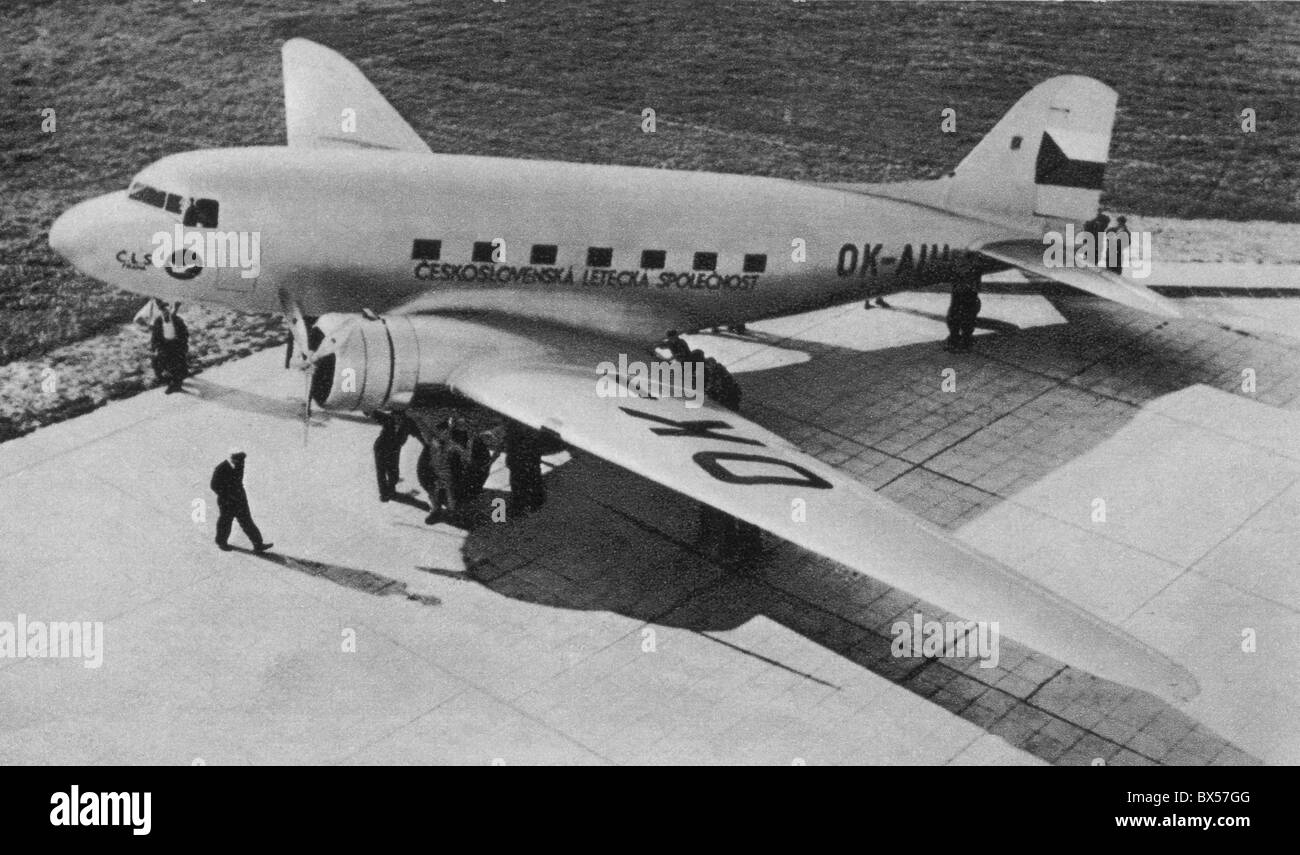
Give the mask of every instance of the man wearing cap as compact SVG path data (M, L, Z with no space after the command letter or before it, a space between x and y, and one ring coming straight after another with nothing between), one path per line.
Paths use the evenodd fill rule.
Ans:
M227 542L234 521L238 521L242 529L252 544L255 552L260 553L270 549L274 544L265 541L253 520L243 484L244 464L247 455L242 449L233 449L228 458L216 466L211 479L210 486L217 496L219 515L216 527L216 543L224 552L233 549Z

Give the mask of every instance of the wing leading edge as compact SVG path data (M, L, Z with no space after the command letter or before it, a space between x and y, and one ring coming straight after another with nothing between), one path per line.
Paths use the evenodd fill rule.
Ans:
M1194 676L1159 651L928 524L848 476L799 451L778 436L710 402L689 409L681 398L600 397L591 367L502 363L463 370L451 379L453 388L472 400L534 428L554 432L562 441L712 506L968 620L997 621L1003 635L1097 675L1170 698L1187 700L1199 692ZM806 521L796 521L791 511L794 498L805 501Z

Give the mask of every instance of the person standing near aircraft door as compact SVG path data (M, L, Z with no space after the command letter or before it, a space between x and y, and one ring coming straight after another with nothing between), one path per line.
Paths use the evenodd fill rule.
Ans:
M238 448L230 452L228 459L221 462L214 470L209 486L217 495L219 515L216 525L216 544L224 551L231 551L228 541L233 522L238 521L241 528L252 544L255 552L260 553L269 549L274 545L263 540L261 532L253 521L243 482L246 453Z

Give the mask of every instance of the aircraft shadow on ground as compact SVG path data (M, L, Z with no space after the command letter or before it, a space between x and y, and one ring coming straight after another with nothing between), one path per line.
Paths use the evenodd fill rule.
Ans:
M848 603L878 603L892 596L899 612L943 613L906 595L769 536L771 550L744 576L726 571L695 547L698 504L603 462L578 454L575 463L547 476L549 502L540 512L504 525L478 524L465 540L466 573L424 570L476 582L504 596L558 608L610 611L635 620L702 633L719 643L828 686L835 683L716 636L763 616L1048 762L1155 762L1169 753L1148 742L1138 748L1131 740L1140 725L1158 715L1170 723L1169 733L1197 732L1205 764L1230 746L1242 763L1255 761L1203 726L1155 696L1100 679L1003 640L1003 659L1035 661L1041 676L1030 684L1001 681L1007 672L965 667L970 661L893 657L889 632ZM1088 301L1062 299L1058 308L1070 323L981 337L974 353L961 356L964 364L1002 372L1056 373L1063 385L1071 382L1070 364L1086 368L1130 351L1140 337L1143 357L1174 380L1136 388L1130 413L1117 415L1110 427L1081 441L1080 455L1107 439L1135 416L1141 403L1196 382L1215 383L1223 365L1190 355L1173 339L1148 336L1161 322L1143 319L1128 327L1113 322L1114 309ZM747 400L763 401L772 384L798 386L815 382L819 366L844 361L861 375L865 395L882 386L937 382L940 367L955 361L938 342L865 352L788 338L772 342L809 351L812 361L744 374ZM747 413L780 433L780 419L764 418L771 410L760 407ZM516 555L505 568L492 557L510 552ZM835 421L834 402L817 421ZM1093 395L1085 386L1072 386L1071 393ZM1080 323L1095 333L1081 336ZM845 412L856 402L845 396ZM989 412L990 424L1002 414Z
M1065 319L1064 323L1022 328L986 312L976 326L992 333L976 336L973 352L954 354L945 349L946 330L937 314L934 341L863 351L815 341L758 333L747 336L757 342L808 353L810 360L742 373L745 416L782 435L795 423L808 421L803 412L817 412L817 424L852 424L866 449L886 440L909 415L862 409L861 400L878 400L902 389L930 389L931 414L953 404L960 406L960 396L938 394L944 368L954 367L968 389L988 381L1026 381L1026 386L1048 379L1070 395L1112 400L1130 406L1129 417L1110 419L1071 452L1080 457L1115 434L1137 415L1139 408L1161 396L1203 383L1236 393L1240 377L1239 334L1194 320L1162 320L1095 298L1050 292L1043 295ZM1300 363L1291 356L1300 346L1261 340L1260 346L1276 350L1295 387L1300 388ZM808 408L783 412L778 401L808 402L806 391L825 388L827 368L836 373L837 395L818 395ZM986 426L1012 412L1024 399L1013 402L1008 396L1008 406L980 412ZM905 307L869 311L926 315Z
M1088 764L1095 761L1149 764L1158 760L1129 744L1128 722L1118 719L1099 726L1116 707L1142 723L1160 714L1184 733L1199 731L1206 764L1231 744L1159 698L1063 665L1004 639L1000 645L1003 662L1032 659L1051 675L1033 684L993 685L1008 672L980 670L969 660L897 658L891 652L892 635L878 624L879 604L910 616L914 610L933 617L943 611L768 535L764 555L742 572L727 570L696 548L698 504L666 490L655 491L648 513L625 496L631 476L601 461L578 456L575 463L548 476L548 501L540 511L504 524L480 523L471 530L464 546L465 572L423 567L424 572L481 585L505 597L554 608L615 613L639 622L697 632L743 656L749 656L823 686L841 690L834 675L812 673L758 649L749 649L743 639L724 636L757 618L765 618L1048 762ZM504 567L493 556L509 556ZM1253 760L1242 752L1240 763Z

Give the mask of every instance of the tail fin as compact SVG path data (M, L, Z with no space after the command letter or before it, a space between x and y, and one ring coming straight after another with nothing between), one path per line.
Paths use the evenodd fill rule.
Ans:
M303 38L291 38L282 45L282 57L288 144L295 147L318 148L371 148L430 153L429 147L368 80L358 68L337 52Z
M947 180L946 206L952 209L988 215L999 220L1030 225L1035 218L1081 222L1092 219L1098 208L1118 97L1116 91L1092 78L1069 75L1051 78L1027 92L964 159Z

